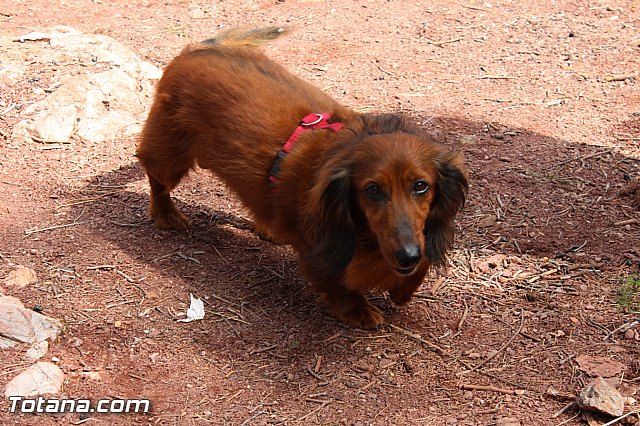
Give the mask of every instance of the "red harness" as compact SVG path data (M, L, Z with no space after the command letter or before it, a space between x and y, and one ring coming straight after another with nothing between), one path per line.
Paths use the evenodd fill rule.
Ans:
M278 177L281 167L282 161L293 148L296 143L303 132L310 130L325 129L329 129L336 132L343 128L344 124L340 122L329 123L331 117L329 113L313 113L308 115L301 120L299 125L294 131L278 153L269 172L269 180L272 185L277 184L279 180Z

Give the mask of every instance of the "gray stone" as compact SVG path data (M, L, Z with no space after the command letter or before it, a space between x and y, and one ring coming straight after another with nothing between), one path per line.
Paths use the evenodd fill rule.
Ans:
M592 381L582 389L576 400L579 407L586 410L593 411L616 417L622 416L624 409L624 400L621 394L606 381L601 376Z

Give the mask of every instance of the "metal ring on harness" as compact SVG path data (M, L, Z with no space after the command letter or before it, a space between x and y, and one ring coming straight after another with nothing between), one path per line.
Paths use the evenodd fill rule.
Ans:
M300 125L305 126L312 126L322 121L324 117L323 116L322 114L314 113L318 118L314 121L309 123L307 123L303 121L300 122Z

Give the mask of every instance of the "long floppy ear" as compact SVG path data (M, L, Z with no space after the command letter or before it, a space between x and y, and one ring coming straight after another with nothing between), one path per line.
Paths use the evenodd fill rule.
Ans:
M424 230L426 249L426 255L431 265L436 266L444 266L446 262L446 252L452 248L454 237L454 217L464 206L468 189L468 184L463 165L462 155L454 151L445 151L434 158L438 172L438 178L435 195L430 212L426 220Z
M323 173L314 187L311 191L311 197L306 207L306 216L304 222L308 248L303 256L307 269L317 281L330 281L339 278L353 257L356 244L356 227L350 211L350 174L347 168L342 168L332 173Z

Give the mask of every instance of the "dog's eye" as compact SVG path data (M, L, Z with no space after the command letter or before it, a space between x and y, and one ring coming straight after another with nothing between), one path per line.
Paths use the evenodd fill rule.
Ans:
M366 186L364 190L367 195L371 197L379 197L381 194L381 190L378 184L372 183L371 183Z
M419 195L422 194L426 193L426 192L429 188L429 184L423 180L419 180L414 183L414 188L413 186L414 193Z

